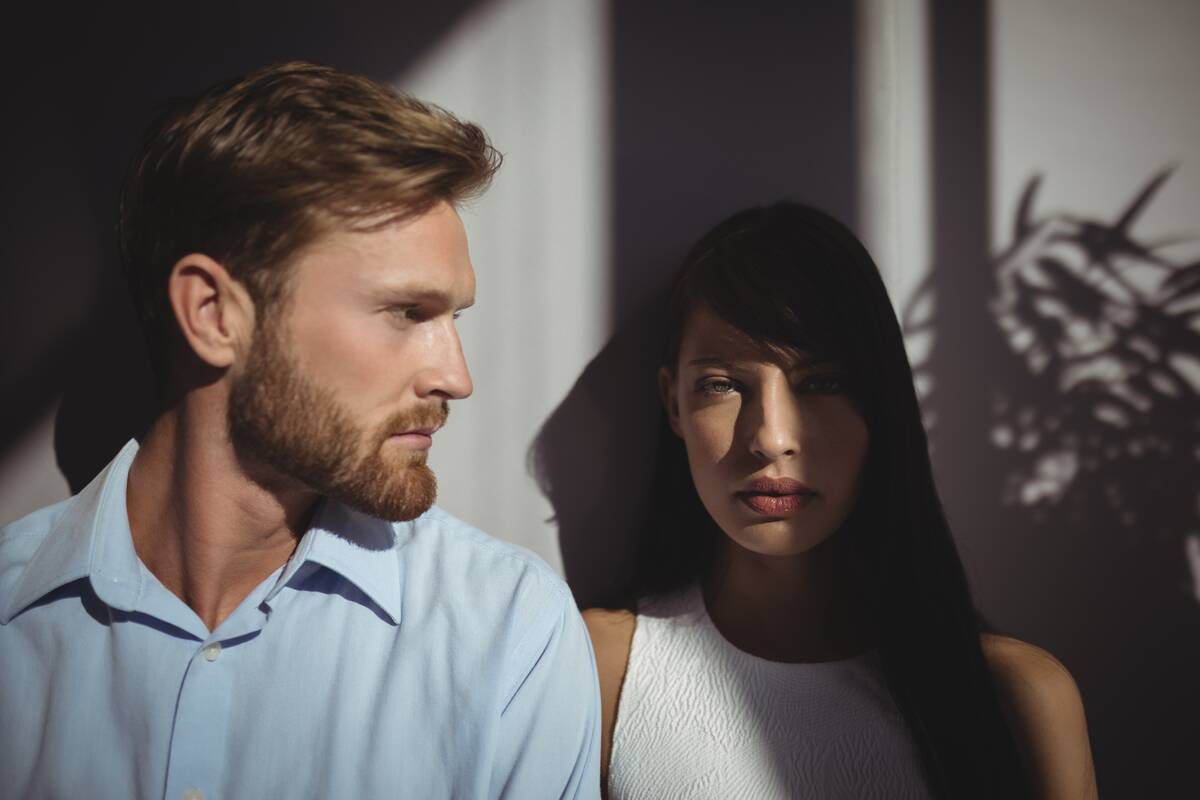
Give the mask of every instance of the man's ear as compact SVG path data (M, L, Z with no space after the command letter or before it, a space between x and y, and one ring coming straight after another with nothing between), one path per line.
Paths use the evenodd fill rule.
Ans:
M233 278L221 264L206 255L195 253L184 256L176 262L169 275L167 287L169 301L183 337L198 358L212 367L223 368L230 366L248 347L254 331L254 304L244 286Z
M680 426L677 387L677 381L675 377L667 367L659 367L658 378L659 396L664 408L668 423L675 434L682 437Z

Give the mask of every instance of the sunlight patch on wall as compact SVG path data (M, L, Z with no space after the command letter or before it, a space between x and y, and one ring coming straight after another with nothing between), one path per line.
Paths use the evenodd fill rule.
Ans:
M548 520L552 510L526 471L526 452L535 434L607 338L609 250L609 114L607 4L582 0L499 0L479 6L413 68L394 81L396 86L483 126L506 159L490 191L463 212L478 282L477 304L460 319L460 328L476 394L453 405L448 427L437 436L430 460L439 480L439 506L492 534L531 548L561 571L556 529Z
M928 10L925 3L900 0L858 0L856 8L857 30L859 172L860 235L879 266L896 309L904 309L931 267L931 220L930 93L928 73ZM909 347L927 347L927 343L910 341Z

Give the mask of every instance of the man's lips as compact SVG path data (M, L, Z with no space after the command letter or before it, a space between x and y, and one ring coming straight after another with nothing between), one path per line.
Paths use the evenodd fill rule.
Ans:
M751 482L745 489L738 491L736 495L741 502L753 511L764 516L779 517L789 516L803 509L817 496L816 492L801 482L787 478L760 478Z
M432 426L399 432L392 435L390 439L406 447L413 449L429 449L432 444L432 437L440 428L440 426Z

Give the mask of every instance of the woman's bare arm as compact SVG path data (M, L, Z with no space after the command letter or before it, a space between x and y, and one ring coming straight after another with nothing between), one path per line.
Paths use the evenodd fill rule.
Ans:
M983 650L995 678L1001 701L1033 784L1035 796L1044 800L1092 800L1098 796L1082 698L1069 671L1049 653L1033 645L1007 637L987 635L983 637Z

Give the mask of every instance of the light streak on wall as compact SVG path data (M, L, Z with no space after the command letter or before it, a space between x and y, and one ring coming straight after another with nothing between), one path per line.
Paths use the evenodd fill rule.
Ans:
M491 534L527 546L561 570L556 528L549 520L552 510L526 471L526 452L538 429L607 338L609 247L609 119L607 5L589 0L499 0L476 9L395 84L483 126L506 159L492 189L464 213L478 281L478 303L460 319L460 330L475 383L475 395L453 405L449 425L437 437L430 461L439 479L439 505Z

